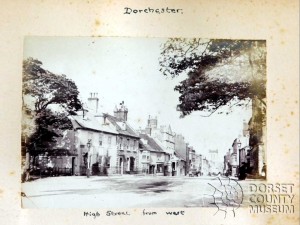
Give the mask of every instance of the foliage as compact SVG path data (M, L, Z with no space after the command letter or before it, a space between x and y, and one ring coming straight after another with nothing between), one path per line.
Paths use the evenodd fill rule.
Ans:
M82 108L81 103L78 97L79 92L75 83L64 75L58 75L45 70L42 66L42 62L32 58L29 58L23 61L23 106L22 135L22 139L25 140L27 150L31 151L40 148L51 148L55 142L57 137L59 137L62 130L71 129L72 127L71 121L68 119L68 115L73 115Z
M70 120L68 118L65 113L60 113L54 114L51 110L47 109L46 109L38 115L35 119L36 128L34 133L28 138L28 145L27 147L32 150L37 150L41 149L52 148L55 143L57 138L61 136L61 131L63 130L72 129L72 124Z
M50 105L58 105L64 108L68 113L73 114L77 110L81 109L81 104L78 98L79 93L76 85L73 81L69 79L64 75L57 75L46 70L42 68L42 62L39 61L32 58L26 59L23 64L23 95L30 95L34 100L34 110L36 114L40 113L44 110Z
M255 98L265 105L264 100L266 96L266 50L265 41L227 40L179 39L181 38L170 39L163 45L160 60L161 72L166 76L170 76L173 78L182 74L186 74L187 78L180 82L174 89L180 93L178 108L182 117L188 115L194 111L203 111L209 116L225 105L230 106L234 105L241 106L246 104L251 100Z

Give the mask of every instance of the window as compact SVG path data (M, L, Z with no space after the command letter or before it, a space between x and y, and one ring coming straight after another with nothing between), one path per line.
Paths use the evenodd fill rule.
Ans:
M109 136L108 139L108 143L110 146L111 142L111 136Z
M99 146L102 146L103 140L102 141L103 137L101 133L99 136Z
M146 155L142 155L142 159L146 159Z
M161 159L161 155L163 154L157 153L157 160L160 161Z
M107 160L107 168L110 168L110 157L108 157Z
M130 140L131 139L127 139L127 144L126 142L127 146L127 150L129 148Z
M134 149L135 144L135 140L131 140L131 148Z
M133 148L136 148L136 140L134 140L133 143Z
M123 138L121 137L119 138L119 142L120 150L122 148L123 140Z
M158 164L157 167L157 173L162 173L163 171L163 165L162 164Z

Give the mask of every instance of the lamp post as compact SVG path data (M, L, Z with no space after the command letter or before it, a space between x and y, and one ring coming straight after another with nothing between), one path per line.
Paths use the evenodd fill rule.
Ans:
M91 177L90 176L90 151L91 143L91 139L89 139L87 145L88 149L87 156L87 168L86 170L87 178Z

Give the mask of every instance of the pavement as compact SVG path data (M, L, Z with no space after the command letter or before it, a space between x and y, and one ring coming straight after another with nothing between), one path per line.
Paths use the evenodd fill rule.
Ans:
M248 183L259 182L259 181L247 181L236 182L227 178L218 177L170 177L125 175L121 176L104 177L96 176L88 178L83 176L50 177L27 182L22 184L22 207L27 208L121 208L182 207L216 207L212 203L216 202L217 193L221 199L226 190L224 184L231 184L226 187L235 187L236 199L238 199L238 204L243 205L247 204L248 187Z

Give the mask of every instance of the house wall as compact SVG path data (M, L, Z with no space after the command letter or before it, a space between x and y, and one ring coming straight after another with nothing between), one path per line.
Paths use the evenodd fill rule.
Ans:
M117 150L116 173L120 173L122 174L127 172L134 172L138 171L140 163L139 154L139 145L138 138L126 136L124 135L118 135L117 140ZM134 158L134 162L133 171L130 168L130 162L132 156Z
M180 162L179 160L178 173L177 175L180 176L185 176L186 172L186 162L181 160Z
M195 167L197 171L201 171L202 163L202 155L200 155L196 154L195 157Z
M160 129L153 129L151 130L151 134L150 136L154 138L160 142L161 146L164 150L167 153L172 155L173 153L174 155L175 147L175 138L174 140L175 135L164 126L161 126Z
M105 157L109 156L110 158L109 164L111 168L112 167L116 166L117 162L117 136L114 134L110 134L93 131L87 130L76 130L75 135L75 146L78 151L78 156L76 162L76 170L75 168L76 173L80 174L80 166L84 166L83 156L88 150L87 144L90 139L90 145L91 165L97 162L99 162L102 167L105 163Z
M149 172L150 155L150 151L146 150L140 150L139 153L139 160L138 169L140 172L148 174Z

